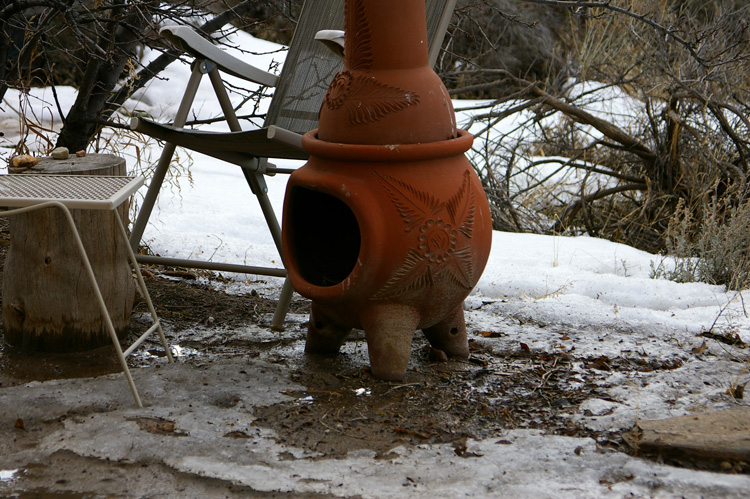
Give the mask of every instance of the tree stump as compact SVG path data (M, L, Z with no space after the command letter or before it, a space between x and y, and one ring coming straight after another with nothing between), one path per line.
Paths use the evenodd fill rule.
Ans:
M90 350L111 343L100 309L69 225L58 208L48 208L9 218L10 243L4 267L2 313L6 342L27 351L69 352ZM114 217L119 215L127 226L128 203L123 203L116 212L104 210L70 210L74 219L117 333L121 338L127 333L134 300L135 285L132 278L125 245ZM93 154L64 160L45 158L27 172L37 174L92 175L126 175L125 159L112 155Z

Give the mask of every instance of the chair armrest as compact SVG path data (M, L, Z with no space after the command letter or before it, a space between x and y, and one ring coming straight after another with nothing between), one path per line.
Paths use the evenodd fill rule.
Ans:
M269 125L267 133L268 140L273 140L301 150L304 150L302 146L302 135L295 132L272 125Z
M343 57L344 47L344 30L320 30L315 35L314 39L323 43L323 44L337 55Z
M274 87L278 81L278 76L262 70L244 62L220 49L198 34L195 30L188 26L164 26L159 33L178 47L196 57L207 59L213 62L223 71L234 76L263 85Z
M309 155L301 146L301 135L277 127L273 127L233 132L221 132L186 129L158 123L145 119L133 117L130 121L129 128L152 137L235 164L244 165L250 158L308 159Z

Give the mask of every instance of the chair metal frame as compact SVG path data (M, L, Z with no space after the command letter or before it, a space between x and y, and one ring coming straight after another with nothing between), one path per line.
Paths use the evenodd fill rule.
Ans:
M143 406L128 366L126 360L153 332L157 332L169 362L174 362L170 349L151 299L134 253L129 243L125 227L116 209L145 183L142 177L63 175L24 174L22 175L0 175L0 206L13 208L6 211L0 211L0 217L8 217L46 208L56 208L62 211L70 228L100 309L104 323L137 406ZM79 232L70 211L72 209L97 210L112 210L118 223L120 237L127 250L129 263L134 271L138 287L147 305L153 324L123 351Z
M252 66L224 52L187 26L167 26L159 32L193 57L192 73L172 125L165 125L141 118L132 118L130 128L166 142L131 233L130 243L134 250L140 243L175 150L178 145L239 166L252 192L257 198L276 246L282 258L280 225L269 200L264 175L291 174L295 169L277 167L267 162L269 158L305 160L309 156L301 147L302 134L317 127L317 114L331 80L342 67L341 51L333 49L329 40L314 41L318 32L332 28L339 33L344 23L344 0L306 0L281 73L277 76ZM232 105L222 79L220 71L263 85L276 87L263 128L243 131ZM202 76L208 75L230 130L226 132L199 131L184 128ZM286 277L286 269L271 268L144 255L137 255L138 262L281 277ZM430 65L435 64L457 0L426 0ZM272 329L281 330L293 293L290 282L286 278L271 324ZM300 64L308 71L299 71Z

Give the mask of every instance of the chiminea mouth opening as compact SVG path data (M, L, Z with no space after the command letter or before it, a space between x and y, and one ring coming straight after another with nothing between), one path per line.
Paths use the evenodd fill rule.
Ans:
M353 270L359 256L361 243L361 236L359 224L352 210L342 201L334 196L304 187L296 186L288 193L289 207L289 227L286 233L290 236L290 258L293 258L300 276L311 284L323 287L336 285L346 279Z

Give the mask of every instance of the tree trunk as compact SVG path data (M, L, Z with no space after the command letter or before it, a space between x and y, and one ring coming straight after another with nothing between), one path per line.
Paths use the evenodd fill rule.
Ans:
M83 351L111 344L96 298L69 226L62 212L55 207L9 217L10 244L4 267L2 311L6 342L28 351L49 351L60 352ZM74 219L117 332L121 337L128 332L135 288L127 258L127 251L115 218L116 212L102 210L70 210ZM125 160L114 155L89 155L82 158L74 157L68 160L43 159L29 173L79 175L126 175ZM119 215L127 222L128 202L118 208Z
M141 41L146 27L147 5L143 4L122 10L114 9L107 20L106 26L111 30L99 34L98 43L108 51L105 58L100 54L92 55L88 60L83 80L79 86L77 96L58 137L56 145L66 147L72 151L85 150L88 144L102 125L98 120L101 113L110 114L114 109L109 109L108 102L113 89L119 80L128 61L135 56L136 49ZM140 7L145 7L143 13Z

